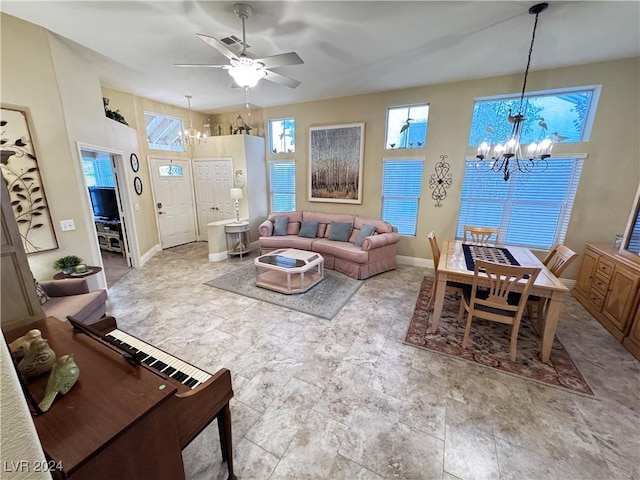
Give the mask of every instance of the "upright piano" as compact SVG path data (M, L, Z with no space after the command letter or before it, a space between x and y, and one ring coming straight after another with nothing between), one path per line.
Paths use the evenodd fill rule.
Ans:
M181 452L204 428L217 418L223 459L227 464L229 479L235 479L233 468L231 422L229 402L233 395L230 371L222 369L212 375L119 330L114 317L108 317L92 328L75 328L69 323L51 317L4 333L9 343L36 327L59 357L71 353L80 371L79 380L65 396L58 396L48 412L34 417L35 426L54 478L91 479L184 479L184 469ZM38 402L43 398L48 376L46 374L26 382L26 393Z

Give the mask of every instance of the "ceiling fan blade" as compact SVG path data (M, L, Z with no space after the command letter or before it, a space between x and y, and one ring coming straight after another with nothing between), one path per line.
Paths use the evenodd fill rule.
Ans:
M256 61L264 64L266 68L272 68L291 65L304 64L303 60L299 57L297 53L293 52L288 52L290 53L286 53L255 59Z
M269 81L287 86L291 88L295 88L301 84L301 82L297 80L291 78L278 73L267 70L265 70L266 74L264 78Z
M213 37L206 35L197 33L197 36L206 43L216 49L226 57L229 59L236 59L239 57L223 43L219 40Z
M212 68L216 68L227 69L231 66L227 65L223 65L205 64L174 64L175 67L197 67Z

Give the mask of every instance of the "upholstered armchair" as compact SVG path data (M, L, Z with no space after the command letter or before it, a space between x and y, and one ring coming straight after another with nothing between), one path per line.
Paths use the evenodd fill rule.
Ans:
M39 282L46 296L39 294L45 315L55 317L64 321L69 314L83 323L90 324L95 322L105 315L106 309L107 291L102 289L90 291L86 280L82 278L74 278L70 279L45 281Z

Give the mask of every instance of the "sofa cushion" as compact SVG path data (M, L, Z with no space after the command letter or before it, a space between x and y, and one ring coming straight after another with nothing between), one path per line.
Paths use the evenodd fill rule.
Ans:
M304 221L318 221L319 223L317 238L328 238L330 231L329 225L330 226L331 222L341 222L353 224L355 218L353 215L343 214L333 214L314 212L302 211L302 217Z
M331 222L330 227L330 231L328 237L329 240L333 240L337 241L348 242L351 235L351 232L353 227L352 223L342 222Z
M68 315L72 316L82 322L83 322L96 310L101 308L104 309L107 298L107 293L105 289L101 289L87 293L62 297L51 297L43 306L44 313L48 316L52 316L65 321Z
M394 227L389 223L379 219L374 218L362 217L355 217L354 224L354 228L361 229L363 225L370 225L375 227L377 233L390 233L394 231Z
M317 233L318 229L319 223L318 221L303 221L299 232L298 236L310 238L316 238Z
M275 217L280 216L287 216L289 219L289 223L296 222L300 223L303 220L301 211L294 211L290 212L273 212L268 215L267 220L270 220L271 222L275 222Z
M365 238L374 234L376 230L375 226L369 225L364 225L360 228L358 236L355 241L354 244L356 246L361 247Z
M289 220L287 216L276 216L275 218L273 234L275 236L283 236L287 235L287 229Z
M311 251L312 243L317 239L313 238L307 238L294 235L283 236L260 237L260 246L261 250L269 250L284 248L293 248L303 250Z
M356 263L361 264L367 263L369 259L369 253L354 245L348 242L336 241L325 239L317 239L313 242L312 251L319 253L322 255L329 255Z

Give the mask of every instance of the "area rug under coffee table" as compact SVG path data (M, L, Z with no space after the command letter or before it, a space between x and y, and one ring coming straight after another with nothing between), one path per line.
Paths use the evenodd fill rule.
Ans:
M466 322L466 314L458 324L459 301L454 294L446 293L438 331L434 334L426 333L433 309L426 310L434 278L425 276L418 297L415 309L404 343L492 368L502 372L521 376L535 381L587 395L594 394L560 342L555 338L553 345L549 363L545 364L540 361L541 341L525 314L519 330L516 362L510 362L509 355L510 326L484 320L474 319L471 329L469 344L467 349L461 348Z
M223 275L205 283L206 285L249 297L326 319L332 320L364 282L350 277L334 270L325 270L325 279L304 293L287 295L255 286L255 267L251 265L241 267L227 274Z

